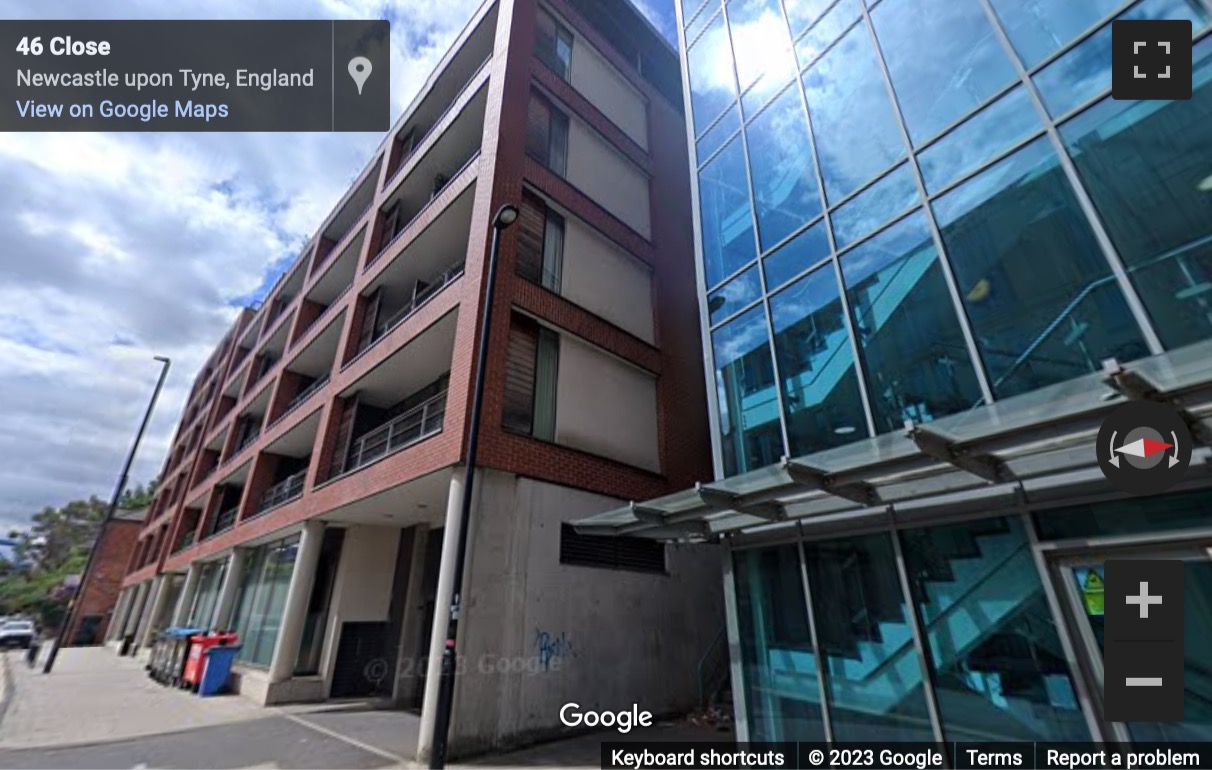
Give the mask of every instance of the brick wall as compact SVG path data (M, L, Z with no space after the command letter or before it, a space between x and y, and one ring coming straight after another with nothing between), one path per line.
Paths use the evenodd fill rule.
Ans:
M91 616L100 618L89 640L80 640L84 643L100 643L105 637L142 524L135 520L111 519L102 529L90 569L83 579L75 609L73 623L66 638L71 646L77 642L77 635L85 624L85 619Z

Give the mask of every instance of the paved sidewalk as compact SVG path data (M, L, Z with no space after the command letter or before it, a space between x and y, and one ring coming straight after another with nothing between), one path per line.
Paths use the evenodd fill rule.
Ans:
M41 659L37 668L28 668L22 653L5 653L5 663L11 676L12 700L0 726L0 749L52 747L129 739L266 717L266 711L249 700L234 696L210 698L191 697L183 691L163 687L148 678L141 662L133 658L116 656L112 650L96 647L63 649L51 674L42 674Z
M4 702L6 686L11 688L7 714L0 714L0 768L197 768L346 768L423 767L413 762L419 717L404 711L378 709L368 703L330 703L265 708L237 695L202 698L152 682L137 659L119 657L106 648L69 648L60 653L53 673L44 676L40 665L29 669L21 653L1 653L0 704ZM730 741L734 735L679 723L636 729L625 735L605 731L452 764L450 768L521 767L600 768L600 743L607 741Z

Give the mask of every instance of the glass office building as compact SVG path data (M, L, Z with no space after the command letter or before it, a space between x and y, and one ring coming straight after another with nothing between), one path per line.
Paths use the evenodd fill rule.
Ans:
M717 479L699 488L578 522L581 532L720 542L732 551L725 577L734 700L743 740L1212 740L1212 477L1207 470L1212 388L1212 4L1199 0L678 0L696 198L701 298ZM1102 711L1102 564L1127 556L1182 559L1186 566L1186 705L1183 723L1109 723ZM1095 464L1094 433L1102 417L1119 402L1144 395L1182 407L1201 441L1186 482L1162 496L1128 499L1108 485ZM1111 24L1114 19L1189 19L1195 40L1193 97L1187 102L1111 100Z

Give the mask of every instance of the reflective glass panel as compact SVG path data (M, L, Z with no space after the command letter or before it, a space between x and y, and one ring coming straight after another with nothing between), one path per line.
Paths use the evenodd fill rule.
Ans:
M721 443L725 475L733 475L774 463L783 455L781 427L767 321L763 307L759 306L745 313L712 333L715 374L720 421Z
M680 0L681 9L684 22L689 23L701 7L705 4L706 0ZM717 0L711 0L713 5L718 5ZM707 10L703 12L709 15L711 11Z
M777 244L802 225L820 214L822 205L802 95L797 88L789 88L753 121L746 129L761 248L765 251Z
M895 170L836 210L832 215L835 241L839 250L873 231L880 225L921 202L920 196L911 171L907 164Z
M1111 87L1111 26L1109 24L1046 67L1033 78L1047 109L1055 117L1060 117ZM1208 12L1195 0L1144 0L1118 16L1117 19L1152 20L1162 19L1191 21L1194 32L1202 30L1208 24Z
M737 95L731 48L723 15L719 14L686 54L693 120L695 135L699 136Z
M832 205L905 156L905 146L897 127L891 102L879 69L867 30L862 24L855 27L804 74L804 85L828 200Z
M756 265L709 294L708 299L709 321L713 325L736 313L759 298L762 292L758 268Z
M977 168L996 155L1036 132L1042 130L1042 123L1025 90L1020 86L990 105L919 154L920 166L927 190L932 194L964 174Z
M824 221L812 226L764 259L764 267L768 290L773 290L829 255L830 249Z
M1034 513L1035 524L1041 540L1059 540L1131 535L1208 527L1208 510L1212 508L1212 490L1172 493L1144 498L1133 498L1109 502L1073 506Z
M882 742L933 741L923 688L922 671L910 627L905 597L897 572L893 543L887 533L805 544L805 557L820 652L824 660L834 740Z
M1212 336L1212 54L1212 42L1201 46L1205 55L1196 69L1192 99L1181 101L1115 101L1109 98L1062 126L1062 134L1081 176L1166 348L1174 348Z
M934 205L943 240L996 396L1011 396L1100 369L1107 357L1127 362L1149 353L1110 268L1046 138L1041 138L940 198Z
M996 37L978 0L888 0L870 13L912 141L916 146L936 134L1015 79L1015 70Z
M806 29L820 18L829 9L835 0L786 0L785 6L791 33L793 37L797 37Z
M917 212L843 256L841 263L868 381L867 386L878 433L901 429L908 418L921 423L974 407L982 397L925 218Z
M869 436L834 264L829 262L770 299L780 377L782 381L784 409L792 457L826 449Z
M740 120L739 108L735 103L727 109L718 123L710 128L698 141L696 147L698 160L701 165L714 152L739 130L741 125Z
M685 38L688 45L692 45L705 28L714 20L714 16L720 14L718 2L711 2L687 27L685 33Z
M1124 4L1126 0L1081 0L1077 2L1057 2L1053 0L990 0L992 5L1015 49L1026 66L1031 67Z
M787 25L783 16L780 0L733 0L726 5L735 55L737 77L743 96L743 107L746 117L750 117L766 102L791 81L795 71L794 59Z
M1080 708L1066 659L1023 526L1017 518L994 518L961 524L903 531L901 537L907 571L925 634L945 738L963 741L977 735L996 735L1002 741L1090 741L1090 735Z
M861 18L862 11L859 0L838 0L837 4L796 43L796 51L800 67L805 69L819 56L852 25Z
M701 232L707 285L713 287L756 257L750 196L743 145L739 138L733 140L725 149L700 171L699 186L701 217Z
M777 548L736 551L734 557L738 632L740 637L748 723L753 741L820 741L825 739L817 668L812 646L798 550L796 545L784 545Z

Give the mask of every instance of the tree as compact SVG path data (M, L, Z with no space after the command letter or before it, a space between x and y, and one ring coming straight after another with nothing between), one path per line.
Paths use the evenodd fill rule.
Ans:
M0 559L0 614L24 613L36 616L45 627L53 628L61 622L68 597L57 591L69 575L82 573L91 548L107 512L108 504L95 496L85 500L74 500L58 508L48 507L33 515L28 529L9 531L10 539L16 540L11 559ZM141 508L149 505L157 485L154 479L145 486L141 484L127 490L120 500L120 507Z

